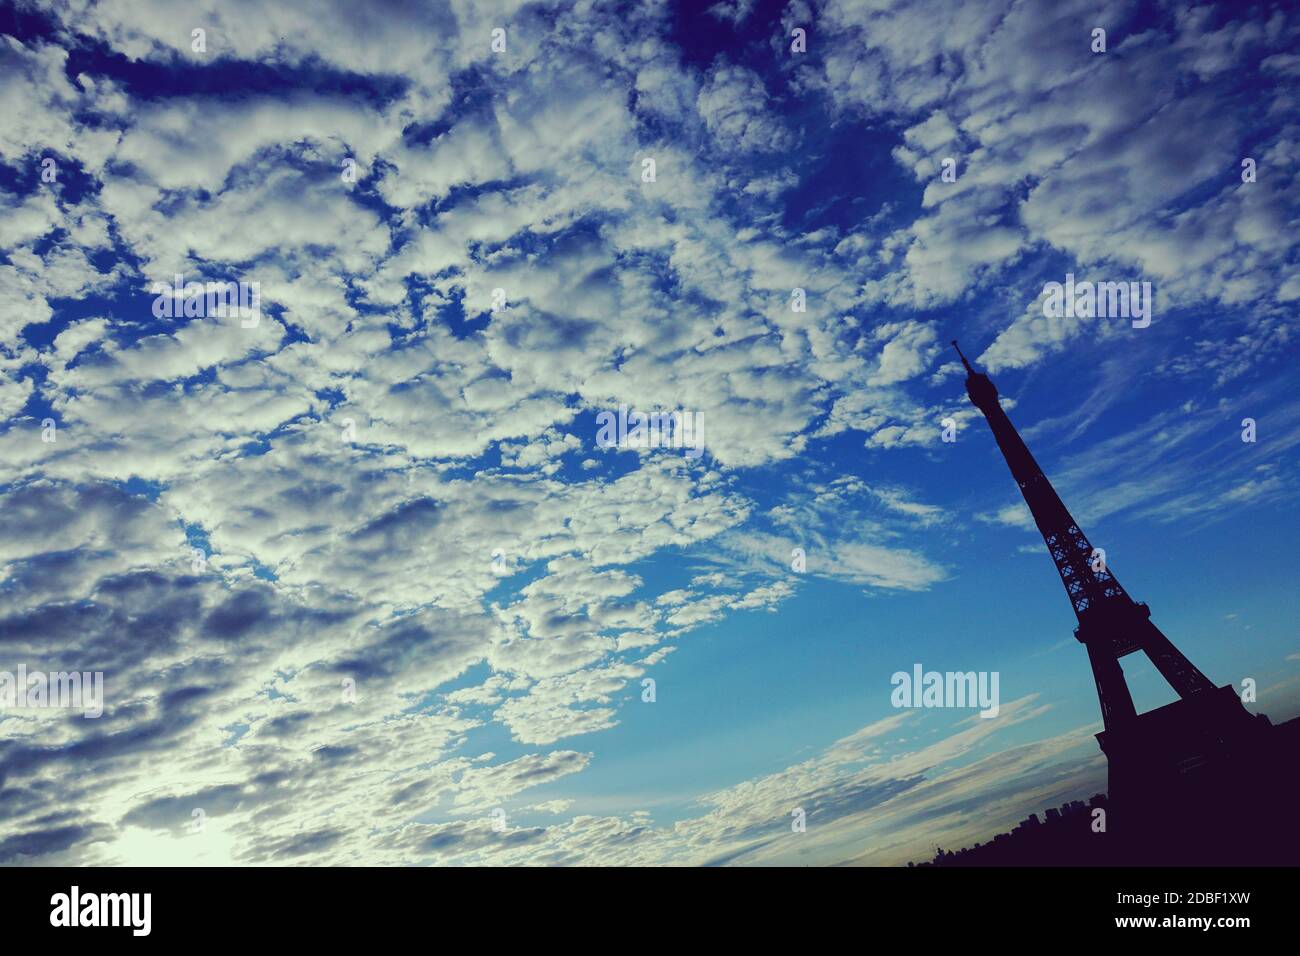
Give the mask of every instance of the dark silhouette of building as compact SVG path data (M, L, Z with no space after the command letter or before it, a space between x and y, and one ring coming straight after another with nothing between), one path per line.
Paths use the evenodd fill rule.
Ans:
M1106 862L1169 863L1300 863L1296 802L1296 763L1300 718L1276 728L1267 717L1247 712L1232 685L1216 686L1152 623L1150 608L1129 596L1062 502L999 403L998 391L988 376L975 371L957 347L967 373L966 392L985 417L1043 537L1079 623L1073 633L1088 652L1105 728L1096 738L1109 763L1105 831L1096 831L1075 814L1050 814L1045 825L1032 815L1017 831L1067 829L1074 823L1080 834L1096 834ZM1138 650L1145 654L1179 696L1178 701L1138 715L1119 661ZM1013 863L1015 853L1004 840L1004 852L984 851L983 856ZM1090 849L1077 862L1099 862ZM1020 848L1026 841L1013 833L1008 839Z
M955 851L936 850L935 858L919 866L991 866L1014 865L1048 866L1059 865L1106 865L1115 862L1111 857L1111 844L1097 828L1099 819L1104 819L1110 808L1106 795L1098 793L1087 802L1075 800L1047 810L1041 823L1036 814L1031 814L1011 831L998 834L989 841Z

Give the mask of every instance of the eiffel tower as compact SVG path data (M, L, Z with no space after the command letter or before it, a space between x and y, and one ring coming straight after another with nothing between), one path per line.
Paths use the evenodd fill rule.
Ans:
M967 371L966 389L972 403L983 413L1043 538L1079 623L1073 633L1086 649L1096 685L1105 730L1095 736L1108 761L1109 799L1130 858L1163 862L1203 861L1223 855L1207 845L1206 826L1198 814L1217 814L1231 818L1212 832L1220 851L1231 852L1234 841L1262 835L1250 828L1263 825L1260 813L1280 819L1295 815L1285 807L1275 805L1275 793L1293 788L1283 769L1295 756L1283 756L1275 729L1267 717L1247 712L1232 685L1216 686L1152 622L1149 606L1131 598L1065 506L1001 406L996 387L987 375L977 372L952 341ZM1138 714L1119 661L1138 651L1143 652L1180 698L1148 713ZM1262 794L1251 782L1260 782L1261 774L1276 781L1277 789ZM1286 724L1288 743L1296 734L1296 720ZM1266 829L1265 837L1277 838L1277 829Z

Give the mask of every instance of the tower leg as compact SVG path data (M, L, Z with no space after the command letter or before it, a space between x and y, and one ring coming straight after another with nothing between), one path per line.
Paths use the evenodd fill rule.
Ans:
M1121 666L1108 647L1102 649L1091 643L1086 643L1101 707L1104 726L1108 730L1128 725L1136 720L1136 709L1123 675Z
M1152 663L1176 692L1184 699L1196 694L1215 691L1215 686L1155 625L1147 621L1142 640L1142 648Z

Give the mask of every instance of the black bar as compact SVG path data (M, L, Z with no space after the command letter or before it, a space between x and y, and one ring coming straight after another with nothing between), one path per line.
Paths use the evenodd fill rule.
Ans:
M754 936L760 942L773 930L818 937L895 938L899 932L914 938L919 953L938 940L959 938L992 944L1020 941L1071 943L1078 938L1157 940L1199 935L1231 944L1259 931L1273 937L1295 923L1295 869L942 869L587 869L68 869L0 870L0 905L7 944L34 937L64 943L115 940L128 946L147 941L202 945L283 943L337 947L351 941L373 943L377 937L415 936L429 949L500 944L502 931L529 945L585 949L620 938L673 940L674 947L698 932L733 940ZM76 885L82 903L91 894L149 894L149 935L136 935L126 909L120 926L51 926L52 898ZM1120 920L1153 920L1153 925L1119 925ZM1246 921L1245 925L1215 925L1225 919Z

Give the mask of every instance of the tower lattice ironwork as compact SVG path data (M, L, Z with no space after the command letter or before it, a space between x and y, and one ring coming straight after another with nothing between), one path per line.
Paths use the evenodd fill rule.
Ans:
M1300 718L1275 728L1265 715L1248 712L1234 685L1215 686L1151 621L1149 607L1131 598L1059 497L1000 405L997 389L988 376L976 371L957 348L967 372L966 392L985 417L1044 540L1078 621L1074 636L1087 648L1105 727L1095 738L1108 761L1109 808L1113 816L1109 859L1120 862L1177 864L1258 860L1293 863L1300 858L1300 818L1292 805L1295 783L1292 770L1300 753ZM1138 715L1120 664L1123 656L1142 650L1176 693L1179 699Z
M1134 601L1105 564L1104 554L1096 549L1063 503L1000 404L997 389L987 375L974 370L954 340L954 345L968 374L965 383L969 397L985 416L1055 564L1078 621L1074 636L1088 649L1106 731L1119 731L1131 725L1138 717L1119 662L1126 655L1142 650L1182 700L1216 690L1215 686L1151 621L1148 605Z

